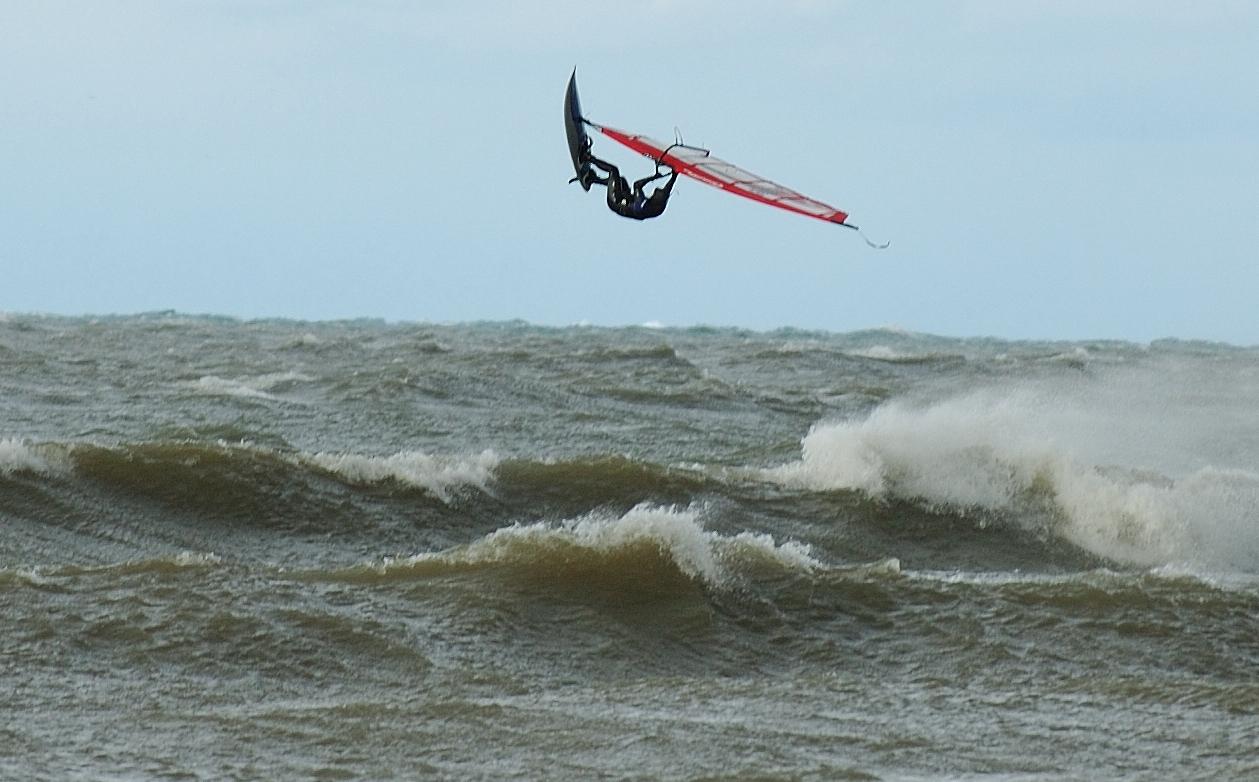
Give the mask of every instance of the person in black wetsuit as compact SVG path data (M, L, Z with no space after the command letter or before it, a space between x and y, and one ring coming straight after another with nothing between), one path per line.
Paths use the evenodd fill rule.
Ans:
M607 189L607 204L610 209L620 215L634 220L643 220L659 216L665 209L678 174L675 170L668 174L660 173L658 164L656 174L636 181L632 188L616 166L588 154L587 162L590 168L583 167L583 176L592 184L604 184ZM667 176L670 180L662 187L657 188L650 196L645 195L645 185ZM593 168L600 169L606 173L606 177L599 177Z

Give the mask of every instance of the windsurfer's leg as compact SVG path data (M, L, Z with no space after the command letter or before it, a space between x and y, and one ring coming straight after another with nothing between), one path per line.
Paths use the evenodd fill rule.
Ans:
M601 169L606 172L615 172L615 167L587 153L583 159L582 179L591 185L598 184L607 186L609 182L609 177L600 177L595 170L596 168Z
M587 165L583 169L582 175L578 178L589 186L598 184L606 186L608 181L607 177L600 177L593 167Z
M622 200L619 183L620 177L610 173L606 178L606 198L609 208L616 212L618 202Z
M613 177L620 177L618 168L614 165L600 159L592 155L586 156L586 162L598 168Z

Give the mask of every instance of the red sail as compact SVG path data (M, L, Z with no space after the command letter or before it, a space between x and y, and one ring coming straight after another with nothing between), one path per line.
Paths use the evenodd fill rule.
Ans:
M707 150L675 144L668 145L642 135L631 134L614 128L590 124L610 138L643 155L670 167L680 173L704 183L749 199L803 215L849 227L846 223L847 213L740 168L713 156Z

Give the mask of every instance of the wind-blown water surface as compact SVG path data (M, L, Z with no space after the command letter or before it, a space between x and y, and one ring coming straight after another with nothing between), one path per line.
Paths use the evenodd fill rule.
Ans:
M847 334L692 329L546 329L515 323L454 326L236 321L164 314L99 320L11 315L0 319L0 678L8 717L0 726L0 776L13 779L700 778L928 779L947 778L1255 778L1259 764L1259 351L1199 343L1042 343L947 339L885 330Z

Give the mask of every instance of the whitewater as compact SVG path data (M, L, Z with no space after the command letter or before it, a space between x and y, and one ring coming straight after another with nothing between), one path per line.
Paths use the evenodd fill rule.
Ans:
M100 319L7 314L0 322L0 676L12 718L0 725L2 779L710 778L783 779L1254 779L1259 768L1259 349L1170 339L1147 344L957 339L883 329L845 334L705 328L545 328L517 322L458 325L264 321L160 313Z

